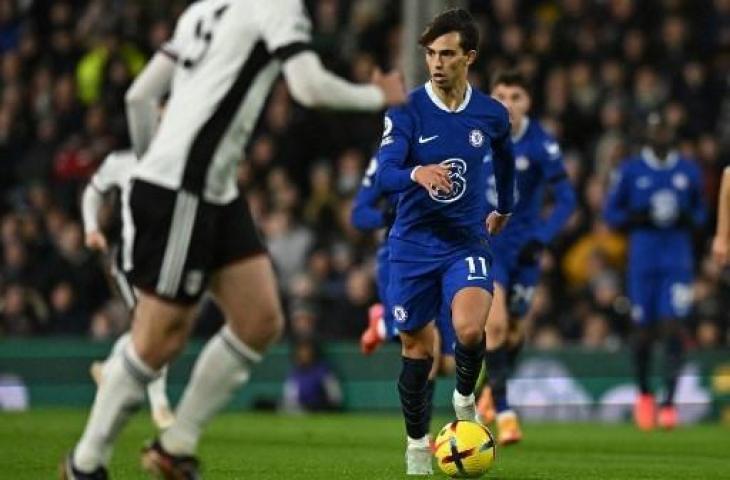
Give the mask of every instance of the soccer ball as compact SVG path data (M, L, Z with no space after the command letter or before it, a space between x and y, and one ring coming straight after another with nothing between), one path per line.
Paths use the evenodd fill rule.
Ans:
M434 454L440 469L446 474L454 478L477 478L486 473L491 467L496 457L496 442L488 428L475 422L458 420L445 425L439 433L435 441Z

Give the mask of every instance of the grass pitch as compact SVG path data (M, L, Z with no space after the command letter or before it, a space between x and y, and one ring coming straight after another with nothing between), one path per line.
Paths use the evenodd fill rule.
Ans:
M404 437L402 422L397 415L369 415L285 416L269 414L228 413L216 419L203 440L200 451L206 479L362 479L368 480L405 478L403 457ZM569 424L527 424L525 428L525 439L522 444L499 450L496 466L483 478L506 480L567 480L614 479L619 480L730 479L730 428L714 425L685 427L673 432L642 433L627 425ZM71 447L80 434L87 413L79 410L38 410L30 413L0 415L0 479L31 480L55 478L58 461ZM112 479L146 479L139 467L139 448L154 432L146 412L139 413L122 435L111 466ZM434 425L434 430L449 419L442 417ZM434 478L447 478L438 472Z

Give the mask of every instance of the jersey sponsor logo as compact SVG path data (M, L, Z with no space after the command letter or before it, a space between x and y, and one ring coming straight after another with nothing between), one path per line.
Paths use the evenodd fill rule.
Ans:
M673 176L672 181L672 185L679 190L686 190L689 185L689 179L684 173L678 173Z
M408 313L406 309L402 306L401 305L397 305L393 307L393 315L396 322L400 323L404 323L407 321L408 317Z
M656 192L651 196L649 201L650 205L650 212L654 223L660 227L670 226L676 219L679 213L679 201L674 191L667 189L663 189Z
M449 175L452 185L451 190L447 193L440 190L430 190L429 195L433 200L442 203L451 203L460 199L466 190L467 186L467 180L464 176L467 170L467 164L463 159L455 158L450 158L439 163L449 168Z
M529 159L525 156L518 156L515 160L515 166L518 171L524 171L528 169L529 167Z
M469 141L472 146L476 148L481 147L484 142L484 135L481 130L477 129L473 129L469 134Z
M419 144L424 144L436 139L440 135L432 135L434 136L427 137L419 136L418 141Z

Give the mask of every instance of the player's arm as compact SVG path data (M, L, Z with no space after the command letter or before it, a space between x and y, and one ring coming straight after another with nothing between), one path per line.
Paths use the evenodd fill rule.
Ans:
M301 0L277 0L259 3L254 14L258 16L259 27L268 50L282 62L284 76L290 91L295 100L307 107L318 107L342 110L378 111L386 106L404 103L406 99L404 84L400 75L391 71L387 76L376 72L371 85L358 85L345 80L326 70L318 57L311 49L311 24Z
M378 202L382 196L375 183L377 171L377 159L373 158L360 187L354 199L351 215L351 222L354 227L363 231L379 229L387 226L387 219L383 212L377 206Z
M105 159L97 171L92 177L82 193L81 203L82 221L85 234L85 243L86 247L93 250L106 251L108 246L105 235L101 231L98 221L99 212L104 201L104 194L114 185L112 179L114 167L112 165L115 157L114 154L109 154Z
M603 215L604 219L609 226L614 229L625 229L630 227L630 212L627 204L629 184L627 168L624 166L617 171L613 173L611 183L606 201L604 202Z
M411 143L413 139L414 123L410 113L404 108L395 107L389 110L385 116L385 125L380 148L377 155L380 172L376 177L377 186L382 191L388 193L400 192L412 187L417 184L430 191L437 190L449 192L451 188L448 168L439 164L411 166L407 164Z
M505 227L514 205L515 165L512 142L510 136L510 126L508 114L505 108L500 105L502 115L496 130L500 135L492 142L493 158L493 167L495 179L497 196L497 209L491 213L487 219L487 227L490 234L497 234Z
M708 209L703 195L704 189L704 183L702 179L702 175L700 170L697 166L693 164L691 169L690 204L690 213L689 211L690 227L698 229L704 227L708 219Z
M577 203L575 191L565 172L562 156L557 142L551 141L544 144L544 157L542 161L543 172L552 191L554 199L554 205L551 213L536 232L536 240L545 245L551 242L566 223L575 210Z
M400 73L392 72L384 75L377 71L373 75L372 83L366 85L354 84L333 74L325 69L317 55L313 51L300 51L286 60L283 66L284 76L290 91L295 100L306 107L316 107L340 110L378 111L389 105L396 105L405 102L405 91Z
M718 213L716 230L712 245L712 252L716 261L722 264L726 264L730 259L729 253L730 235L730 167L726 167L723 173L718 201Z
M163 96L169 92L176 63L171 52L161 50L152 57L143 70L136 78L126 93L125 98L128 126L134 153L140 158L149 146L157 126L159 114L159 108Z

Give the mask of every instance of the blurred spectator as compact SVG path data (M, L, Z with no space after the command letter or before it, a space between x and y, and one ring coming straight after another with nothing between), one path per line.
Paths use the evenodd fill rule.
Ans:
M322 358L317 344L311 340L304 339L296 342L293 349L293 363L292 368L285 381L282 406L285 411L295 413L339 410L342 405L343 396L339 381L332 370Z
M469 0L468 5L479 19L483 49L470 81L483 89L496 68L517 67L533 81L534 114L560 140L569 176L582 200L578 210L543 262L548 271L528 323L532 341L544 347L585 340L589 318L605 318L609 339L624 335L626 303L620 278L626 244L622 236L607 231L598 214L612 173L623 158L637 151L638 128L647 112L660 108L679 133L681 151L697 158L704 174L706 202L714 205L719 171L730 162L730 2L719 0L705 3L567 0L535 2ZM0 299L11 286L24 288L25 297L49 306L57 290L53 315L64 328L98 337L114 334L117 326L106 317L108 293L98 261L83 250L76 239L79 191L106 152L128 144L123 105L123 93L144 63L170 36L178 16L188 2L28 1L0 0ZM292 324L327 338L351 338L364 324L367 305L373 298L373 257L380 233L365 235L354 232L347 222L351 199L382 128L382 117L304 110L292 101L282 81L273 90L239 168L239 181L273 258ZM313 24L313 40L328 66L360 82L367 82L374 68L398 66L401 49L400 2L377 0L307 0ZM704 272L694 287L701 296L693 326L698 335L709 330L706 321L717 325L719 344L727 343L730 312L730 273ZM29 331L58 328L41 323ZM706 231L698 236L698 246L706 240Z

